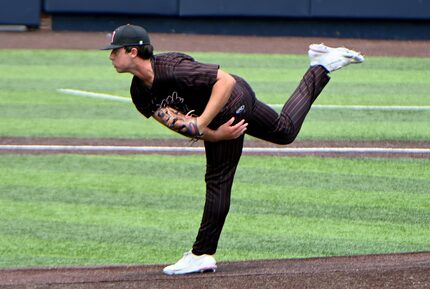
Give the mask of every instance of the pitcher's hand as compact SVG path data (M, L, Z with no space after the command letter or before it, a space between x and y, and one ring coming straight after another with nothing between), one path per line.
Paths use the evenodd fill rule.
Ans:
M238 123L233 125L235 119L233 116L232 118L222 125L215 130L211 130L207 128L205 133L202 138L207 141L215 142L217 141L230 140L235 139L239 137L245 133L248 125L244 120L239 121Z

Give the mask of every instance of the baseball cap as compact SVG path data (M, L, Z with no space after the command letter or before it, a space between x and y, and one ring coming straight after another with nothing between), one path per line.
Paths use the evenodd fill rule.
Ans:
M111 44L101 49L103 50L107 50L119 48L129 46L135 46L146 45L150 44L150 40L149 36L147 32L143 27L129 24L116 28L113 32L111 40Z

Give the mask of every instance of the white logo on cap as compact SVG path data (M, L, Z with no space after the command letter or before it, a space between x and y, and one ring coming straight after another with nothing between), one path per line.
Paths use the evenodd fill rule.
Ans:
M115 42L114 41L114 39L116 31L113 31L111 39L111 43Z

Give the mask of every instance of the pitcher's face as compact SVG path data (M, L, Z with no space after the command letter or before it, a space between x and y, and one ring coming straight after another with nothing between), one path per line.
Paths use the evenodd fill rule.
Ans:
M129 72L129 69L132 63L132 58L130 54L126 52L125 48L116 48L118 49L113 49L110 54L109 59L111 60L112 64L116 70L116 71L120 73L125 72Z

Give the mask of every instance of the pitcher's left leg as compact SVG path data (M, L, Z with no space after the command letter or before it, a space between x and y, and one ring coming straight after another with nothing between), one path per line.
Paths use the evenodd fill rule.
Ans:
M306 116L310 109L312 104L316 99L330 79L326 70L319 65L314 67L310 67L304 75L297 88L287 101L279 114L270 107L258 100L256 100L252 111L252 115L249 120L247 134L271 142L279 144L288 144L292 142L298 134Z
M287 119L287 123L292 127L289 131L288 143L292 142L296 138L307 115L313 103L320 94L329 81L328 71L321 66L313 66L315 67L310 67L303 77L299 85L283 107L280 114L283 118Z

